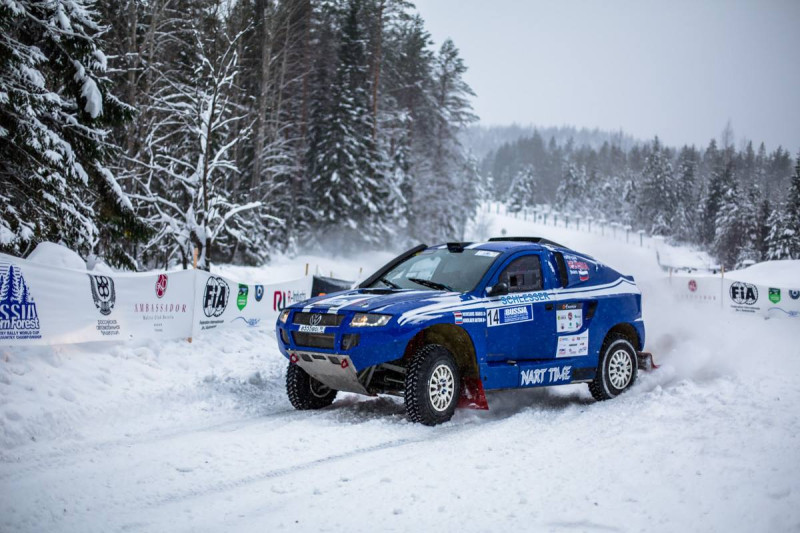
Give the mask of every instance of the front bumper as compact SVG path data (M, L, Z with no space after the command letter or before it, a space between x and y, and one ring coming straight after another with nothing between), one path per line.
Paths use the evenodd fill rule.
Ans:
M300 310L291 310L286 323L276 322L276 335L280 351L289 360L298 364L311 375L328 385L322 377L334 372L333 367L345 360L349 362L343 370L356 374L362 370L375 365L401 359L409 342L420 328L404 328L398 325L395 316L386 326L372 327L349 327L350 321L354 313L346 313L339 326L328 326L310 335L301 330L302 325L293 324L294 314ZM348 343L344 341L349 337L352 342L353 335L357 335L357 343ZM335 387L339 390L352 390Z

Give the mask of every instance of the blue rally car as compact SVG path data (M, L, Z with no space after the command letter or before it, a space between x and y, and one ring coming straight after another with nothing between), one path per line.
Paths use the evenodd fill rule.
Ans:
M330 405L339 390L371 395L383 393L403 396L409 419L431 426L451 419L456 407L489 408L483 391L580 383L587 383L593 397L599 400L614 398L634 384L639 366L644 363L645 336L640 292L631 276L626 276L588 256L542 238L508 237L477 243L450 243L429 247L421 244L391 261L353 290L322 296L291 305L280 314L276 327L279 349L288 359L287 394L296 409L317 409Z

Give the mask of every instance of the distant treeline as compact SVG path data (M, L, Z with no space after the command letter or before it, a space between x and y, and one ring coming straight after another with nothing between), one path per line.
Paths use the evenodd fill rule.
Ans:
M740 150L734 149L732 129L726 127L720 145L713 139L705 149L687 145L679 149L664 146L658 139L628 147L605 140L599 148L570 141L560 143L553 137L547 139L538 132L502 145L482 159L480 169L494 198L509 202L512 209L538 203L551 203L559 210L605 218L710 250L728 268L750 260L800 258L800 153L794 169L792 155L780 146L768 154L763 143L756 149L750 141Z

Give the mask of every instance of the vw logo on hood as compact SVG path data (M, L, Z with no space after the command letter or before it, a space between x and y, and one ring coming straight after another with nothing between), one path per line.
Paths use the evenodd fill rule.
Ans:
M319 325L321 323L322 319L322 315L320 314L312 314L310 318L310 325L315 326Z

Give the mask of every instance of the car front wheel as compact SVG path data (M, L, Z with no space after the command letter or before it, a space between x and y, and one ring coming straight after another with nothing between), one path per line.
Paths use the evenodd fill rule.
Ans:
M411 421L431 426L446 422L452 417L459 399L461 377L453 355L441 345L432 344L423 347L415 354L409 365L405 380L405 403L407 415Z
M302 410L320 409L331 405L337 395L337 391L328 387L312 377L304 370L299 365L290 363L287 369L286 383L287 393L290 402L295 409Z

